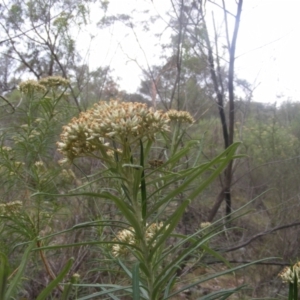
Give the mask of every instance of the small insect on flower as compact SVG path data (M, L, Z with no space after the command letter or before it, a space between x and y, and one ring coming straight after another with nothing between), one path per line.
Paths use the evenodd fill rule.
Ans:
M153 168L156 169L154 168L158 168L164 164L165 163L161 160L156 159L148 161L149 165Z

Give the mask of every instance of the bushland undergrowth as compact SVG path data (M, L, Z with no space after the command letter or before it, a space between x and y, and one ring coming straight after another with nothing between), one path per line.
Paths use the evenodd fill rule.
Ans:
M202 138L191 138L188 132L197 132L197 125L189 112L172 110L166 111L154 110L145 104L117 101L99 102L89 109L77 115L68 101L67 89L68 81L59 77L49 77L38 81L28 81L20 84L20 101L13 115L2 120L0 159L0 169L2 197L0 207L0 252L0 299L98 299L178 299L197 289L195 299L225 299L244 288L238 271L257 262L251 261L233 266L217 244L226 236L229 243L238 236L239 229L234 227L238 215L245 212L245 201L237 208L229 225L221 218L212 224L199 217L191 230L185 231L183 221L190 211L216 183L230 160L238 161L237 149L241 144L235 143L223 152L215 149L210 157L206 155L209 143ZM201 288L211 281L230 276L234 283L201 293ZM215 261L222 265L214 271L208 271L209 263ZM272 140L261 140L280 154L281 150L274 147ZM242 149L249 149L253 143L245 140ZM273 128L260 128L258 134L262 135ZM190 274L200 274L193 278Z

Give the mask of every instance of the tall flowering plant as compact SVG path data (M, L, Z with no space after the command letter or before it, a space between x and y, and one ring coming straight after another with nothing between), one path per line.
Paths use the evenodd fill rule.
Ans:
M6 115L3 121L6 127L0 132L0 176L1 184L0 219L0 299L7 300L17 297L25 271L27 279L31 277L31 271L36 274L43 268L46 275L52 282L47 288L37 299L42 300L55 289L65 293L64 300L68 297L68 290L63 288L60 284L69 271L72 265L72 260L69 260L61 272L54 272L49 259L41 248L46 244L39 238L49 232L58 219L57 213L59 209L59 205L51 193L57 193L62 184L60 178L62 178L60 168L53 165L53 160L55 133L58 124L71 111L65 109L66 90L70 82L66 79L58 76L51 76L38 80L27 80L19 84L18 102L15 106L14 115L9 115L10 121ZM34 268L28 269L27 264L35 247L40 259L35 256L35 261L40 261L41 265L36 264ZM36 197L30 197L37 193L41 194ZM14 263L8 263L11 258ZM14 266L15 270L11 269L10 265ZM25 250L24 245L29 244Z
M119 229L112 240L106 242L111 244L111 255L132 281L131 286L109 285L96 285L101 290L81 299L95 299L103 294L112 295L114 299L119 299L114 292L125 291L132 295L133 299L166 299L171 298L188 287L175 290L178 270L183 262L199 248L208 249L208 241L214 233L206 228L204 233L199 235L200 230L193 235L187 236L174 233L183 213L187 207L224 169L232 158L238 145L234 144L213 160L199 164L198 157L186 167L182 167L191 151L199 149L199 141L183 142L185 128L194 122L190 114L186 112L172 110L168 112L155 111L144 104L111 101L95 104L93 108L81 113L64 127L57 145L59 151L63 156L61 163L71 163L80 157L91 157L101 161L112 184L108 187L102 187L100 192L82 192L78 195L91 196L108 200L114 203L124 218L124 222L115 222ZM167 213L168 207L175 202L173 211ZM129 255L131 267L123 259ZM228 295L233 292L223 291L220 295ZM158 152L163 155L153 159ZM169 241L170 237L174 239L172 246ZM195 285L204 280L200 279Z

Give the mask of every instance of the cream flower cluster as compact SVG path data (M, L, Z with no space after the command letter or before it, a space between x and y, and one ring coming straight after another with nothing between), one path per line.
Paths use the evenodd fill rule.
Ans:
M300 262L297 262L297 263L290 267L285 267L278 275L282 280L283 282L288 283L294 283L294 279L296 275L297 281L297 283L300 284Z
M171 121L183 122L186 123L193 124L195 121L193 117L191 116L189 112L185 111L170 110L165 114L167 114Z
M40 168L44 167L44 165L43 161L37 161L33 164L38 168Z
M59 179L64 182L73 182L71 181L76 180L76 176L74 172L70 169L63 169L59 175Z
M60 136L61 142L57 142L58 151L62 153L67 159L71 161L75 158L81 156L86 156L98 149L100 147L106 146L103 138L92 138L90 132L91 131L90 126L91 117L89 111L80 113L79 118L73 118L69 124L63 127L63 131Z
M109 102L101 102L95 105L91 112L93 119L91 126L94 136L100 136L114 139L122 143L126 140L134 138L141 138L146 136L150 139L154 139L155 133L162 131L168 131L169 129L168 123L170 119L161 111L153 111L151 107L150 110L145 104L128 102L111 101Z
M163 227L163 223L161 221L160 223L156 224L158 223L153 223L149 226L148 227L146 231L146 239L147 243L149 243L160 229ZM155 245L155 241L153 241L153 246ZM167 225L166 230L168 227Z
M40 93L46 93L46 88L37 81L33 80L28 80L19 84L19 89L22 93L27 94L31 94L35 92Z
M69 84L69 80L66 79L59 76L51 76L43 78L38 82L42 85L48 87L59 87L57 86L67 87Z
M109 143L106 141L113 141L121 145L129 145L141 139L146 137L151 140L154 140L155 134L159 132L169 131L168 123L169 119L167 115L160 111L154 111L148 108L145 104L139 103L123 102L113 101L107 102L101 101L91 109L81 113L78 118L73 118L69 124L63 127L63 131L60 137L61 141L57 143L59 153L60 152L71 161L78 156L84 156L96 150L102 149L106 151L109 150Z
M134 230L131 226L130 228L119 231L116 237L113 241L116 241L124 243L131 245L137 245L137 241ZM163 223L161 222L159 223L152 223L150 226L146 225L148 226L146 230L146 241L148 245L150 243L149 242L153 240L153 238L159 230L163 227ZM129 252L128 246L123 244L114 244L112 248L112 254L114 257L118 257L123 255L127 255ZM156 241L152 241L152 246L154 246Z
M70 81L66 79L59 76L50 76L48 77L42 78L42 79L38 81L34 80L28 80L23 82L19 84L19 89L22 93L32 95L34 92L39 93L46 93L47 89L47 88L58 87L58 86L67 87Z
M200 224L200 228L203 229L207 228L207 227L211 226L211 223L209 222L203 222L201 223Z
M11 152L12 150L12 148L7 146L3 146L1 149L6 152Z
M113 241L116 241L124 243L131 245L135 245L137 243L135 235L134 230L131 226L129 229L124 229L118 232L117 236L116 237ZM129 252L129 251L126 245L120 244L114 244L112 248L112 254L114 257L118 257L123 255L127 255Z
M13 214L15 214L19 212L21 207L22 207L22 202L20 201L13 201L4 204L0 204L0 215L9 216Z

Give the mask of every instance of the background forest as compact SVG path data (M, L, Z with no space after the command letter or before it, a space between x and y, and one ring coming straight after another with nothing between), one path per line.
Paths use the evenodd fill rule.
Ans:
M1 131L0 166L1 195L0 204L1 299L226 299L287 299L288 286L277 276L284 267L296 263L299 256L299 211L300 103L286 101L279 105L259 103L252 99L253 87L233 70L243 1L238 0L232 12L227 10L225 1L208 1L223 13L222 34L217 27L214 19L206 14L206 1L171 1L173 10L169 13L166 28L173 30L168 43L162 44L160 64L147 62L147 69L141 66L143 77L136 94L121 89L110 65L90 67L80 49L76 36L80 32L89 28L91 11L97 9L99 13L97 24L99 30L107 30L116 24L121 24L136 33L138 27L150 32L156 18L147 19L147 12L143 12L146 21L139 22L129 15L112 15L108 13L109 1L54 0L32 1L7 0L0 5L1 44L0 65ZM91 149L77 151L72 158L61 144L65 143L73 124L77 124L79 138L80 118L94 118L94 107L101 117L102 106L93 105L102 101L118 110L118 103L125 103L122 109L145 109L128 103L142 103L163 120L168 113L171 137L165 137L164 124L160 127L161 138L142 136L137 147L123 140L111 139L112 157L117 161L120 155L124 161L121 169L112 164L100 141L99 155L86 155ZM151 228L148 219L156 225L151 241L155 250L167 260L163 263L170 266L170 278L161 276L162 284L151 290L151 283L142 277L148 272L143 270L144 256L135 255L134 248L124 260L113 252L136 244L120 237L119 230L126 228L138 233L138 227L114 197L119 193L129 201L135 194L143 205L146 189L156 200L148 206L152 214L142 211L144 233L148 234ZM122 180L131 176L137 193L129 196L129 187ZM174 111L187 111L182 120ZM158 246L161 236L165 246L162 251ZM137 292L131 286L131 281L138 282ZM67 164L62 163L66 152L69 156ZM123 152L119 152L117 145L124 145ZM132 175L140 167L139 177ZM134 257L140 259L140 265L134 263ZM184 185L191 177L191 186ZM120 248L112 246L118 240ZM173 260L178 264L167 264Z

